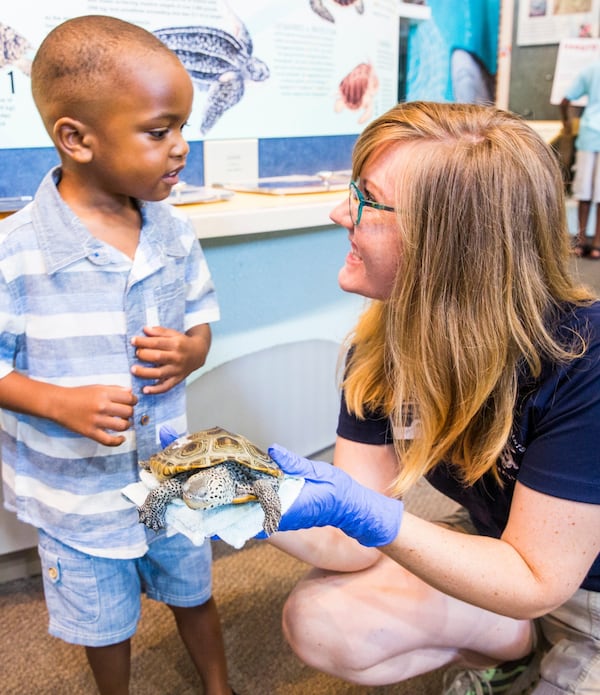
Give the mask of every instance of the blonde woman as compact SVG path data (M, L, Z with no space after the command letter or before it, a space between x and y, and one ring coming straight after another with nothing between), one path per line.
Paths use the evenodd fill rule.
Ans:
M533 692L537 695L600 693L600 306L569 275L569 242L559 167L549 147L518 117L491 107L415 102L398 105L368 126L356 143L350 197L333 210L331 220L349 230L350 249L338 278L342 289L373 299L351 337L333 465L306 461L275 445L271 452L283 468L308 480L271 543L315 566L290 595L283 616L285 635L298 656L313 667L355 683L377 685L397 682L446 666L445 693L460 694ZM421 477L465 507L465 522L430 523L404 511L401 496Z

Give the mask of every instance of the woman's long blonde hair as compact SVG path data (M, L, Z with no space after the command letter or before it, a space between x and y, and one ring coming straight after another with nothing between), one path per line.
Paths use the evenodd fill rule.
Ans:
M353 155L353 178L358 178L366 162L388 147L410 142L413 159L396 175L396 205L401 259L390 299L371 302L348 341L352 351L342 383L350 410L363 418L366 407L390 415L396 433L402 431L413 417L418 422L415 439L394 439L402 465L393 493L401 494L442 460L454 465L465 484L472 484L491 469L497 476L495 463L507 444L513 420L519 372L525 368L537 377L543 360L568 361L585 351L585 336L575 336L567 343L559 343L552 326L561 304L590 302L590 292L572 282L569 269L569 245L562 177L553 152L520 117L495 108L475 105L413 102L398 105L368 125L356 143Z

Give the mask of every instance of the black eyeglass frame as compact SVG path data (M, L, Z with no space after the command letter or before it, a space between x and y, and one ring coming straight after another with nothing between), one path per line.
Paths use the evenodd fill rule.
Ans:
M349 211L350 217L354 226L359 226L362 216L363 209L365 206L384 211L396 212L396 208L389 206L385 204L369 200L365 198L356 181L351 181L349 185ZM358 202L358 208L355 221L353 214L353 200Z

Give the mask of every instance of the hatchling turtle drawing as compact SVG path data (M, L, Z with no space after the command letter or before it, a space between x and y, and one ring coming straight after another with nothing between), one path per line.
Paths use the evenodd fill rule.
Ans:
M331 12L326 7L324 0L310 0L310 7L317 15L330 22L334 23L335 19ZM347 6L354 5L357 12L360 14L364 14L364 5L363 0L331 0L335 3L341 6Z
M206 134L227 110L235 106L244 96L246 79L257 82L265 81L270 75L269 68L265 62L253 56L253 45L251 37L244 23L232 13L234 28L229 32L217 27L204 25L163 28L157 29L153 33L178 56L197 88L208 92L200 130L202 134Z
M264 512L263 530L268 536L277 530L281 516L281 503L278 492L280 480L284 474L273 460L245 437L217 426L180 437L148 460L139 462L142 468L151 472L160 482L159 486L151 490L142 506L138 508L140 522L156 532L164 527L167 504L180 497L191 509L209 509L228 504L239 504L255 500L259 502Z
M369 120L373 113L373 98L379 88L379 80L371 64L369 63L360 63L349 72L342 80L339 85L338 93L335 105L335 111L339 112L346 108L352 110L358 110L363 109L363 114L358 118L358 123L363 123Z
M30 75L31 69L31 58L34 49L27 39L10 26L0 23L0 69L11 65L18 68L26 75Z

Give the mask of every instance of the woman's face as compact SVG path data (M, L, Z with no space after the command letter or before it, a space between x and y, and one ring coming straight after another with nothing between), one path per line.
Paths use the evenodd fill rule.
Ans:
M385 300L390 296L398 267L401 253L396 212L363 206L359 224L355 225L352 220L357 218L358 201L352 202L353 213L351 217L347 199L331 211L330 217L334 222L346 228L349 232L350 249L338 277L339 286L345 291L358 294L373 299ZM363 197L368 201L380 203L393 208L395 203L395 173L410 165L408 154L412 147L405 144L398 144L382 151L369 159L361 171L357 184Z

